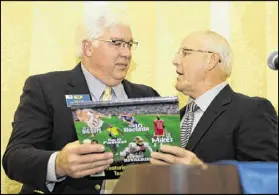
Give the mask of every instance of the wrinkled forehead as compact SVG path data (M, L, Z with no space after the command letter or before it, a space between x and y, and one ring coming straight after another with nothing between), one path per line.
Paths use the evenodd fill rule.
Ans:
M103 30L103 37L114 39L126 40L127 41L133 40L132 32L130 26L125 24L116 24L109 27L105 27Z
M205 43L205 36L204 38L203 34L199 33L194 33L196 34L191 34L185 37L182 43L181 44L180 48L197 49L195 50L202 49L204 47Z

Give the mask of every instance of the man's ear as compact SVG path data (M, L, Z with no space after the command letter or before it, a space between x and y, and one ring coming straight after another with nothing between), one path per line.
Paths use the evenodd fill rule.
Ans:
M82 46L83 54L88 57L91 57L92 55L92 49L93 51L92 43L86 40L83 40L82 42Z
M215 67L219 62L220 64L220 55L217 53L213 53L209 59L209 62L206 68L209 72L210 71L215 68Z

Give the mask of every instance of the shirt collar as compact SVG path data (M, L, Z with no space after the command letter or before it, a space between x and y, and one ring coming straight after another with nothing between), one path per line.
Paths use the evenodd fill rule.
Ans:
M208 107L214 99L220 92L228 83L225 81L224 81L213 88L209 90L205 93L199 97L195 100L194 99L190 97L188 103L192 102L190 101L195 101L195 102L204 113Z
M100 100L100 99L102 95L104 90L105 90L106 86L104 83L95 77L86 69L82 63L81 64L81 68L84 75L90 91L92 95L97 99L95 100ZM123 87L121 83L119 85L112 87L112 93L114 93L116 97L116 98L120 98L122 93L122 89Z

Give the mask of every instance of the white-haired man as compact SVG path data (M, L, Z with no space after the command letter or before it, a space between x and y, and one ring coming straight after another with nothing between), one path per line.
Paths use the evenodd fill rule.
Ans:
M249 97L233 91L225 80L230 76L232 67L232 52L228 43L223 37L216 33L211 31L198 31L187 36L182 43L180 48L173 61L178 75L176 85L176 89L185 95L190 97L188 103L181 111L181 141L182 147L178 147L165 145L159 149L164 153L156 152L152 152L151 164L200 164L225 160L248 161L278 161L278 119L275 109L269 101L263 98L257 97Z
M74 193L81 194L85 193L100 194L103 184L103 180L93 180L88 176L104 171L113 161L113 153L104 152L104 146L100 144L79 144L73 122L71 111L66 105L65 94L88 94L93 101L100 100L122 99L160 96L157 92L150 87L129 82L125 78L131 62L132 50L137 44L133 38L127 15L119 11L113 11L105 9L101 9L86 18L83 23L79 26L77 36L78 56L81 61L73 70L48 73L29 77L26 81L15 116L13 124L13 131L3 158L3 167L9 178L23 183L21 193L43 192L48 193Z

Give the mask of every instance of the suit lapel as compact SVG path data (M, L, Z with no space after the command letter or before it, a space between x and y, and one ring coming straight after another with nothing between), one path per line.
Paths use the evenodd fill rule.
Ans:
M227 106L231 101L231 97L233 92L230 86L228 84L214 99L202 116L194 130L192 134L186 147L186 149L192 151L196 147L198 143L205 134L209 129L213 122L225 111ZM185 107L184 109L184 114L185 112Z
M122 82L122 84L124 88L126 94L129 99L132 98L138 98L142 96L142 94L141 94L136 90L135 90L133 86L128 80L124 79Z
M67 83L67 87L66 92L68 94L87 94L89 95L91 100L92 100L92 98L90 94L90 91L87 84L84 76L82 72L81 66L80 62L71 72L71 77L70 75L69 79Z

